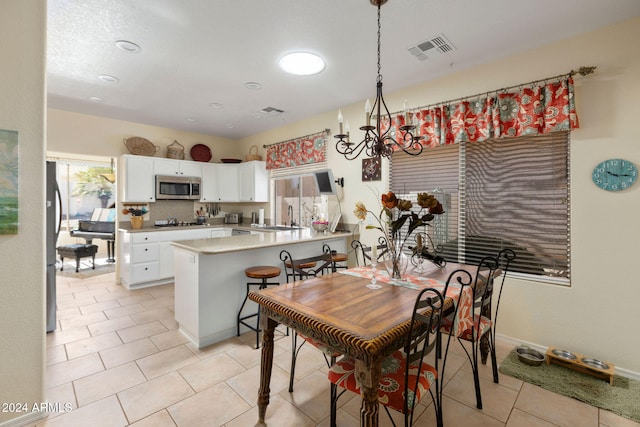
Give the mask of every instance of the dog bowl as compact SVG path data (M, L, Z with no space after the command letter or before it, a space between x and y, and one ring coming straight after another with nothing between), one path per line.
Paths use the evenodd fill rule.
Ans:
M566 350L554 349L552 352L554 355L560 358L567 360L575 360L577 359L576 355Z
M609 369L609 365L599 360L591 358L582 358L582 363L592 368L594 368L600 370L605 370Z
M545 360L545 356L541 353L533 349L526 347L520 347L516 349L519 360L523 363L533 366L538 366L542 364Z

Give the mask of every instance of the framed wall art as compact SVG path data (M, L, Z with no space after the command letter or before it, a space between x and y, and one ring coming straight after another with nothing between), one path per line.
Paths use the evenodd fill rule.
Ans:
M377 181L381 180L381 158L377 157L362 159L362 181Z
M0 234L17 234L18 230L18 131L4 130L0 129Z

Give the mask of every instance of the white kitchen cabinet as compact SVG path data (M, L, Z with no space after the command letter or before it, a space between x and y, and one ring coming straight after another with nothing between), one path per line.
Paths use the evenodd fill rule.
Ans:
M172 282L174 274L174 247L170 242L232 236L231 228L203 228L192 229L175 229L145 232L135 232L119 231L119 245L121 265L120 278L122 284L128 289L132 289Z
M201 239L219 236L212 236L211 233L216 229L205 228L201 229L171 230L156 232L160 234L159 239L159 279L173 279L174 273L174 252L172 242L177 241Z
M236 202L239 200L238 169L237 164L218 164L216 168L216 179L218 191L218 201L223 202Z
M269 177L266 168L266 162L262 161L251 161L238 164L238 178L240 186L239 197L239 201L244 202L269 202Z
M213 163L206 163L202 165L201 195L200 202L218 202L218 196L216 178L216 168L217 164Z
M121 202L137 202L146 203L155 201L154 159L150 157L131 155L122 155L119 160L117 181Z
M172 175L196 177L202 177L202 164L198 162L182 160L163 158L154 158L154 175Z
M203 164L202 175L201 197L200 201L205 202L239 202L239 172L238 164L211 164Z
M128 289L132 289L144 283L151 283L159 279L159 250L158 237L157 233L153 232L131 233L121 230L118 237L119 247L120 273L120 282Z

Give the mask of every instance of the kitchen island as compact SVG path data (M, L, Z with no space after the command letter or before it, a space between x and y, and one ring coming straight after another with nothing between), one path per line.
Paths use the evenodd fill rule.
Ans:
M259 265L271 265L283 268L279 255L281 250L286 249L297 259L320 254L325 243L333 250L345 253L352 237L351 233L340 233L330 234L316 233L309 229L272 232L259 232L254 234L173 242L174 252L175 296L175 318L179 325L179 329L200 348L236 335L237 325L237 312L245 298L247 278L243 271L248 267ZM258 306L253 302L245 304L245 313L258 311ZM285 283L284 269L281 276L270 281Z

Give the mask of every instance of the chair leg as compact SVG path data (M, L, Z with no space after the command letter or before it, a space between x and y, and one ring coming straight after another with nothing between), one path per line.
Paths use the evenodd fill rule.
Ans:
M80 257L76 256L76 267L75 272L78 273L79 271Z
M474 383L477 403L477 408L482 410L482 400L481 395L479 375L478 358L478 347L477 342L473 342L472 345L473 346L472 351L472 358L471 362L474 379Z
M495 347L495 343L491 335L490 338L490 347L491 359L494 383L499 383L499 380L498 369L496 351Z
M337 385L331 382L330 385L330 427L336 427L337 409Z
M292 353L291 362L290 375L289 392L293 392L293 385L295 372L295 368L297 355L297 333L294 331L292 331Z

